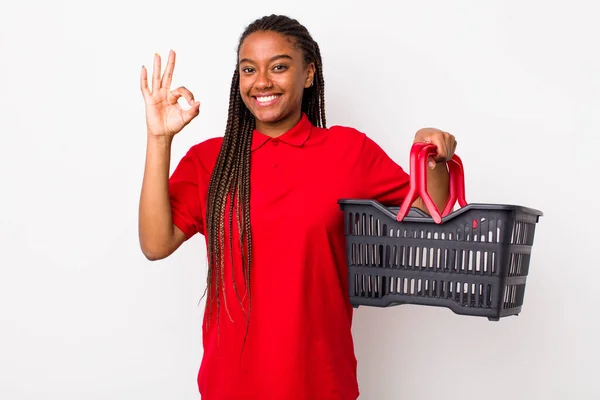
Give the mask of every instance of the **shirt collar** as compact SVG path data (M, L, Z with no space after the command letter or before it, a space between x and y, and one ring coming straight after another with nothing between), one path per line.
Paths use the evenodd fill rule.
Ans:
M310 135L312 127L312 124L305 113L303 112L300 120L293 128L276 138L272 138L254 129L253 133L251 150L254 151L261 147L270 140L277 140L298 147L303 146L308 139Z

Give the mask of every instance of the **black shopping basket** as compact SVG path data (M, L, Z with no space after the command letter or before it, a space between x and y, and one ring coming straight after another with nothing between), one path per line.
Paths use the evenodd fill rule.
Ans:
M418 143L412 147L410 162L410 191L400 207L388 207L372 200L343 199L338 202L344 212L350 300L354 307L363 306L385 307L403 304L412 304L447 307L457 314L486 317L497 322L502 317L519 314L522 307L536 225L542 212L522 206L487 204L467 204L464 192L464 175L461 159L455 155L448 163L450 178L450 199L441 214L427 192L427 159L437 151L434 145ZM410 206L418 196L422 198L430 215ZM461 207L453 212L457 199Z

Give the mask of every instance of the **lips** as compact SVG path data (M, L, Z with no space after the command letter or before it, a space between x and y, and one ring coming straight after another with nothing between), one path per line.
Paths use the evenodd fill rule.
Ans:
M271 94L269 95L253 96L253 99L256 105L260 107L268 107L274 105L278 101L281 96L280 94Z

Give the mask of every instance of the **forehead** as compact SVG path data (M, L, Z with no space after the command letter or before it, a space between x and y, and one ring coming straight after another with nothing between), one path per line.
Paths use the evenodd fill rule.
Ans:
M288 55L295 59L299 58L300 52L289 38L279 33L271 31L259 31L248 35L242 43L240 47L239 56L239 60L246 59L257 61L267 60L276 55Z

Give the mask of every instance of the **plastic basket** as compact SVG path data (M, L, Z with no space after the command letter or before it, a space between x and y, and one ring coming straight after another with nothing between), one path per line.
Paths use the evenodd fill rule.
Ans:
M522 206L487 204L467 204L464 194L464 176L461 159L456 155L448 163L450 175L450 200L441 214L427 193L427 159L436 152L434 145L415 144L411 150L409 194L400 207L388 207L372 200L343 199L338 202L345 215L345 223L350 302L354 307L363 306L385 307L404 304L411 304L446 307L459 315L481 316L497 322L501 317L520 314L522 308L536 224L543 212ZM430 215L410 206L418 196L422 197ZM452 211L457 200L462 208Z

